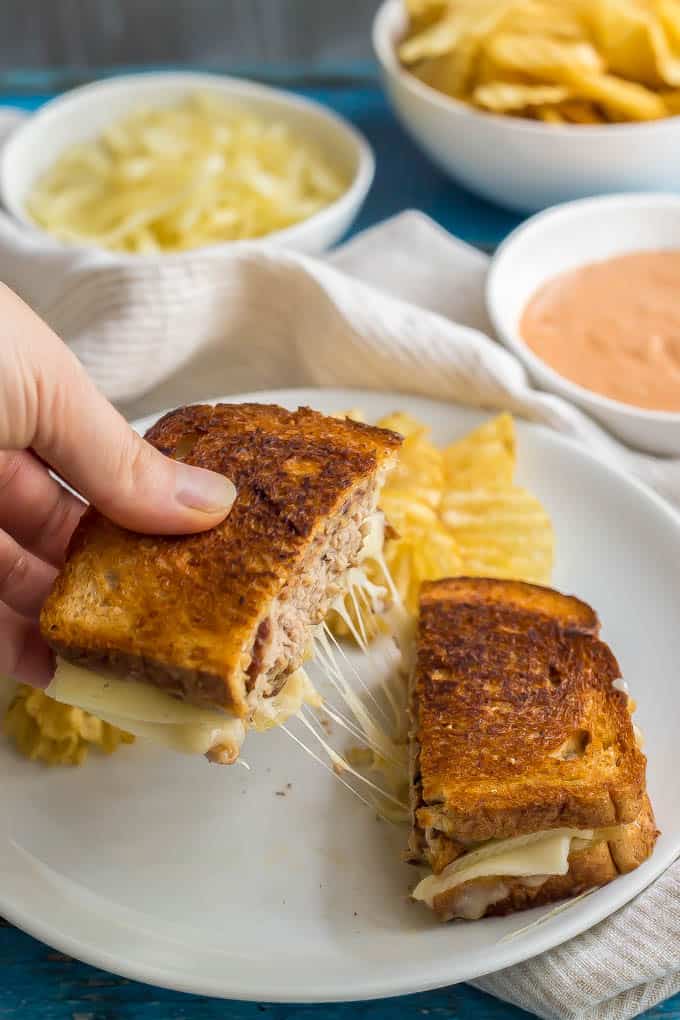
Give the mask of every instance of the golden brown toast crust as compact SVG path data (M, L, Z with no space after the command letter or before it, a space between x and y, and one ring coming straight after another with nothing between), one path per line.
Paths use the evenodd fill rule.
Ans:
M418 752L416 830L435 829L464 844L565 826L586 829L631 822L640 812L645 791L645 758L636 745L626 697L611 684L621 674L612 652L597 637L599 626L595 613L585 603L551 590L519 582L460 578L423 585L411 710Z
M279 595L314 538L331 515L342 514L355 491L372 482L377 471L394 456L402 440L395 433L347 420L330 418L304 407L292 413L274 405L225 404L182 407L166 415L149 430L146 438L162 452L231 477L237 488L237 500L225 521L206 533L180 537L141 536L118 527L90 509L76 530L65 565L42 612L40 629L52 648L70 661L152 683L198 705L221 706L241 716L246 714L244 676L248 663L244 656L273 599Z
M547 904L578 895L587 890L605 885L620 875L631 871L651 855L658 833L649 799L645 795L640 815L633 822L623 826L621 834L616 840L604 841L588 848L571 852L569 858L569 872L563 876L552 876L539 887L525 886L519 879L509 878L502 880L508 894L490 905L483 916L501 916L517 911ZM443 921L457 916L457 901L466 887L476 884L474 879L434 898L433 909ZM478 879L478 883L488 883L495 880Z

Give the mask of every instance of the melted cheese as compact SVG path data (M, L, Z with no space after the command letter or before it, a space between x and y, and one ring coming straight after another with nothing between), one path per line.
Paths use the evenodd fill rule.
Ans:
M199 708L180 701L149 685L116 679L58 660L56 673L46 693L57 701L76 706L130 733L179 752L202 755L214 748L224 745L242 746L245 736L247 723L229 713ZM282 723L299 711L302 704L314 704L318 698L304 670L300 669L291 675L281 691L273 698L265 700L254 715L253 724L256 729L265 729Z
M476 920L484 916L489 907L508 896L510 892L510 888L505 881L499 879L491 881L474 883L461 890L456 898L455 911L455 916L468 920ZM541 882L545 881L546 876L541 878Z
M100 718L104 712L121 718L160 724L196 724L219 725L235 717L213 710L203 709L185 703L148 684L122 680L73 665L63 660L58 660L55 675L46 693L57 701L77 706Z
M471 880L490 877L505 878L516 877L530 879L537 876L565 875L569 869L568 859L572 838L588 841L594 838L593 830L557 829L487 844L478 850L459 858L437 875L431 874L421 880L412 893L413 898L424 902L431 906L435 897Z
M137 719L129 719L103 712L99 717L117 727L128 731L139 737L177 752L195 755L205 755L214 748L232 744L240 748L245 738L245 727L242 721L232 718L216 727L192 723L182 724L168 724L148 722Z
M261 732L276 726L280 726L290 718L300 712L301 707L305 704L315 707L320 707L322 700L304 669L300 668L290 675L283 687L275 696L261 700L254 712L252 718L252 725L255 730Z
M369 558L377 559L382 553L384 542L385 520L384 515L381 510L376 510L367 518L364 526L367 528L361 550L359 551L358 562L360 563Z

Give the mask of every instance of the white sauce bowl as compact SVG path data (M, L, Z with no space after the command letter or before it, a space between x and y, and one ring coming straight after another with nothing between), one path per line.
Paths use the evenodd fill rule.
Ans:
M406 30L408 21L403 0L386 0L378 11L373 24L373 46L381 66L384 85L403 127L442 170L472 191L492 201L521 212L534 212L554 204L596 194L633 191L677 191L680 180L680 116L642 123L594 125L554 125L479 111L426 85L401 66L395 49Z
M680 196L624 194L572 202L538 214L512 232L495 253L488 276L486 294L488 311L499 339L521 359L535 383L543 389L556 393L582 408L633 447L657 454L680 455L680 412L657 411L640 408L597 394L563 377L543 361L527 346L519 331L521 315L536 290L550 278L588 263L635 251L670 248L680 250Z
M217 251L258 241L311 254L323 252L342 237L356 217L372 183L375 160L369 145L362 135L343 119L319 104L280 90L224 75L192 72L152 72L110 78L77 88L47 103L15 129L0 153L0 196L5 207L16 219L54 244L59 242L31 220L26 211L26 200L38 178L72 145L97 138L107 126L142 105L159 106L174 105L195 91L212 91L255 113L283 121L300 135L314 142L349 181L348 189L333 203L300 223L251 241L234 241L172 255L177 258L199 250ZM112 259L159 259L165 255L142 255L111 252Z

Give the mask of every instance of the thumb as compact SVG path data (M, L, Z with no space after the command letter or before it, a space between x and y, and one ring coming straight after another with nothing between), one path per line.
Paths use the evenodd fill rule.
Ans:
M5 429L11 433L23 430L24 436L4 436L0 413L0 447L31 446L42 459L108 517L124 527L147 533L181 533L205 530L219 523L227 514L236 496L234 484L222 475L167 458L136 434L96 387L72 352L32 311L10 292L2 291L0 301L10 339L0 360L10 359L8 365L0 364L0 396L10 408L20 402L14 421L7 415ZM10 307L4 309L5 294L9 294Z

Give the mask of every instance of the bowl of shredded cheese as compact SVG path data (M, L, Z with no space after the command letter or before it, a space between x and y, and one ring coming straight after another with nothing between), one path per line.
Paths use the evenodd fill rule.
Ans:
M159 256L260 240L311 254L323 251L345 234L361 207L373 178L374 160L368 143L353 127L318 103L279 90L228 76L188 72L161 72L115 77L77 88L49 102L14 131L1 153L0 191L5 208L20 222L60 245L105 249L122 257Z

